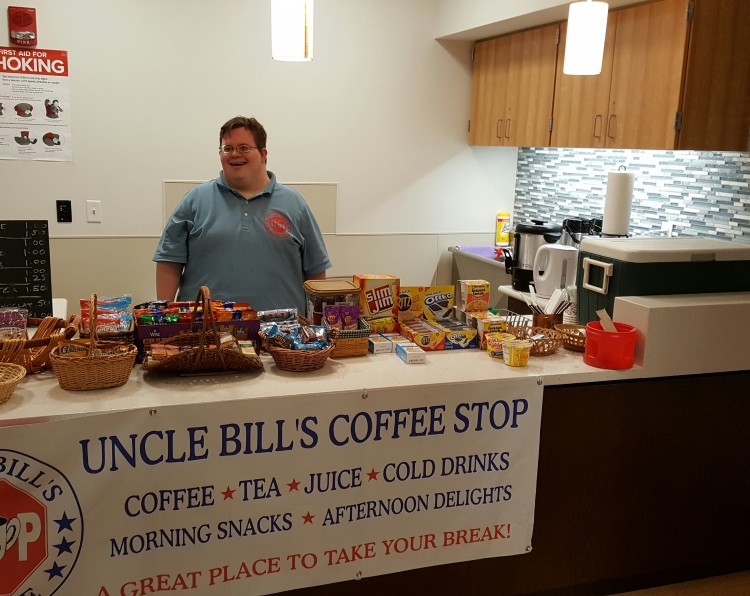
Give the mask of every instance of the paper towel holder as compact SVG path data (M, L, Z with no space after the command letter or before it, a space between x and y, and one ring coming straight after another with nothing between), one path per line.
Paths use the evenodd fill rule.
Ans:
M621 163L618 167L616 172L609 172L601 234L602 237L629 237L629 225L631 208L633 197L633 174L627 172L627 167Z

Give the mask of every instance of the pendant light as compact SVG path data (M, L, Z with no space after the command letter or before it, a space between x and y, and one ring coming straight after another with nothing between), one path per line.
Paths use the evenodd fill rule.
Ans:
M563 70L563 74L574 75L598 75L601 71L608 15L608 6L607 2L589 1L573 2L569 8L566 42Z
M272 44L272 59L286 61L310 61L313 57L313 0L271 0Z

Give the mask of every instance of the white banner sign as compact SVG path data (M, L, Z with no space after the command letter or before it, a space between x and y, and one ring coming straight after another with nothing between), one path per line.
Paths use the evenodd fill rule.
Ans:
M0 595L134 595L173 591L201 594L262 594L480 558L520 554L531 550L543 388L532 378L507 381L257 399L97 415L44 423L0 428ZM184 391L211 391L211 382L203 379L187 382Z
M72 148L68 75L68 57L66 51L28 48L0 47L0 159L11 159L65 161L72 161Z

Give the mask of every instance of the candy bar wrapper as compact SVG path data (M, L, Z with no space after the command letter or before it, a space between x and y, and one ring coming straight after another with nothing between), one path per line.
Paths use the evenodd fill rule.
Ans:
M297 320L298 313L296 308L287 308L285 309L278 309L259 311L257 313L258 318L262 321L267 322L276 322Z
M360 313L360 309L359 305L348 305L340 307L341 313L341 318L344 330L356 330L358 327L358 321Z
M132 296L129 294L113 297L97 297L97 311L127 311L131 309L132 305ZM80 299L79 303L80 309L88 309L90 305L90 299Z
M97 312L96 326L97 332L128 332L131 328L133 320L133 314L129 312L108 312ZM87 308L81 311L81 326L84 333L89 333L90 310Z
M339 330L343 328L342 310L343 307L336 305L325 306L324 312L324 316L328 324L331 329L339 329Z

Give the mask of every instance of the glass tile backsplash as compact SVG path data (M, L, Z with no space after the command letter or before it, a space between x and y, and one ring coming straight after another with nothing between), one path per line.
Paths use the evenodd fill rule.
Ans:
M750 244L750 153L720 152L581 149L549 148L519 148L513 219L514 223L536 219L560 223L567 217L603 217L608 173L623 166L634 175L634 189L629 232L634 235L661 235L670 227L674 236L708 236Z

